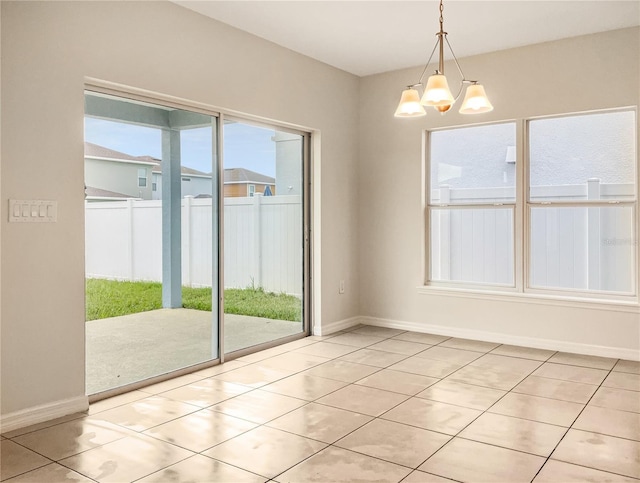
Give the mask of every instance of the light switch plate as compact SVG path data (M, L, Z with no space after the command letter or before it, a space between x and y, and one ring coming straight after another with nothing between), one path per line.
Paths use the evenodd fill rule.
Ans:
M52 222L57 222L57 201L39 200L17 200L9 199L9 222L33 223Z

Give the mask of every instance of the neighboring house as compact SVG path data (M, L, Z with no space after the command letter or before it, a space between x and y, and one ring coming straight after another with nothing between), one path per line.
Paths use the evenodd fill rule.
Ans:
M118 201L129 198L162 200L162 171L161 160L147 155L141 156L134 156L85 141L85 167L86 199L90 201ZM224 197L250 197L257 193L268 195L276 195L276 179L241 167L224 169ZM181 184L182 196L192 196L196 198L208 197L212 196L212 175L184 166L181 169Z
M275 178L271 177L243 168L230 168L224 170L224 197L250 197L257 193L265 194L265 190L272 195L276 195L276 191Z
M188 196L199 197L211 197L212 193L212 179L211 175L188 167L181 167L181 191L182 197ZM157 160L157 164L152 170L152 199L157 200L162 199L162 168L159 160Z
M276 153L276 190L279 195L302 195L302 153L303 147L301 135L287 133L280 131L276 131L274 137Z
M85 183L87 187L115 193L115 199L123 196L147 199L152 199L151 180L152 169L157 165L146 158L137 157L85 141Z
M161 160L147 155L143 156L134 156L85 141L85 167L86 199L90 201L118 201L129 198L135 198L149 200L157 200L162 198L162 181ZM186 167L182 167L182 196L196 196L211 195L211 175Z

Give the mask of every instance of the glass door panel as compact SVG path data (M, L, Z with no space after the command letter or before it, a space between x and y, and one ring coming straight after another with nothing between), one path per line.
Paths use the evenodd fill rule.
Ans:
M224 340L225 353L230 353L304 332L304 209L303 171L304 161L304 136L234 121L225 121L223 133L224 139Z
M217 119L208 115L87 91L85 98L85 194L86 336L86 391L92 395L219 358L218 323L218 208L216 143Z

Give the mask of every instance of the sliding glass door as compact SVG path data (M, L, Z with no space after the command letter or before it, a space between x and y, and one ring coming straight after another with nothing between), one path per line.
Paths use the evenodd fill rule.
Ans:
M302 133L286 132L273 127L252 124L237 120L226 120L223 127L224 187L224 353L232 353L303 333L305 329L304 293L305 289L305 195L304 191L305 137Z
M86 288L86 394L99 393L219 358L218 289L218 237L217 118L206 114L91 92L87 92L85 98L85 244Z
M177 107L87 90L85 97L85 159L86 385L88 395L113 393L116 389L206 363L239 355L307 334L309 276L308 217L307 193L308 135L265 125L257 125L236 119L219 122L222 117Z

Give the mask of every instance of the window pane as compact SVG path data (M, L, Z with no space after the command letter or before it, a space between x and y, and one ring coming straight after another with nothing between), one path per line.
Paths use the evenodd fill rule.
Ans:
M634 198L635 188L635 161L636 157L635 112L631 111L601 113L531 121L529 125L530 159L530 197L531 201L548 200L564 201L596 199L611 199L628 200Z
M430 132L430 182L431 190L430 199L432 203L462 204L473 203L515 202L515 154L516 134L515 123L505 123Z
M481 208L465 209L431 208L430 213L430 225L431 281L442 281L471 282L482 284L491 284L514 285L514 247L513 208Z
M531 209L531 227L530 280L531 286L549 288L566 288L580 290L606 291L630 293L634 288L634 252L637 241L634 236L634 217L632 207L570 207L566 208L536 207Z
M86 324L86 392L94 394L219 358L218 279L218 254L219 250L216 141L217 119L208 115L112 96L87 92L85 99L85 179L86 191L85 216ZM189 192L180 184L181 173L193 178Z
M230 353L301 333L305 330L304 321L304 182L304 137L299 134L287 133L273 128L255 126L241 121L225 120L223 135L224 139L224 284L226 297L224 320L225 351Z

